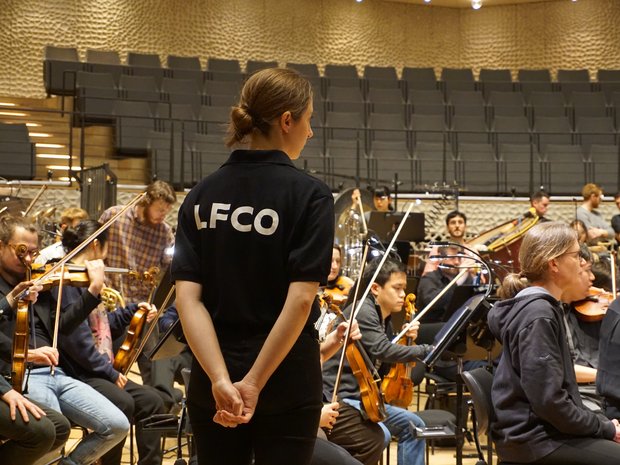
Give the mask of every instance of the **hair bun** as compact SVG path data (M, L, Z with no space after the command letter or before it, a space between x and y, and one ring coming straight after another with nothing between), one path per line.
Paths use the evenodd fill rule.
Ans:
M254 127L254 120L248 108L245 105L232 107L230 121L234 131L234 136L237 142L242 142L247 135L251 133Z

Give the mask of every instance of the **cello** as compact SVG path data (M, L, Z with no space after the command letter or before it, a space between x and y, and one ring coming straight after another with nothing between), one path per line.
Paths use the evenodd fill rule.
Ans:
M407 409L411 403L413 398L413 383L411 377L411 369L415 366L415 362L407 363L395 363L386 376L384 376L381 387L385 400L388 404ZM410 321L416 310L414 304L415 298L415 294L407 294L404 305L406 314L405 321ZM407 345L411 344L410 338L403 337L399 340L399 344Z

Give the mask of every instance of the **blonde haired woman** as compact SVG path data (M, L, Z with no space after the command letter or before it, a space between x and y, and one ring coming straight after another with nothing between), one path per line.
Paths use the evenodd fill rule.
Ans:
M589 278L581 258L576 232L566 225L558 222L549 222L535 226L524 236L519 255L521 270L519 275L511 274L505 278L501 294L514 297L499 303L490 311L488 319L490 328L503 345L503 350L494 378L492 395L496 418L493 428L493 436L500 459L507 462L552 465L620 464L620 426L617 420L611 421L584 408L578 390L562 317L561 302L572 302L584 296L589 286Z

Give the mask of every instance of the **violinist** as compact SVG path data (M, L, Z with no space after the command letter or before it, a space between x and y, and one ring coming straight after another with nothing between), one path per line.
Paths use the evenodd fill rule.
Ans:
M430 346L424 345L408 346L392 343L391 338L395 335L391 323L390 315L403 310L407 282L404 264L387 259L371 287L371 292L362 305L357 318L362 335L361 343L371 359L371 363L380 362L387 363L415 361L428 353ZM410 432L410 422L419 427L424 427L423 421L411 411L398 407L386 405L387 418L383 423L390 435L398 438L398 465L420 465L424 463L424 441L415 439ZM354 376L349 365L345 362L339 394L347 403L360 409L360 394L358 382ZM338 356L326 361L323 368L324 380L324 389L327 397L331 397L338 370ZM378 258L368 265L364 271L360 288L366 288L375 272L379 263ZM419 324L415 323L406 336L416 340ZM350 305L343 312L349 316L352 309Z
M320 284L324 284L329 273L334 229L333 195L324 183L296 169L291 161L299 158L307 140L313 136L310 122L313 110L311 84L293 69L271 68L258 71L249 77L243 86L238 104L231 109L227 142L230 147L248 145L249 149L235 150L221 168L197 184L187 196L179 212L172 276L176 281L177 307L186 337L194 355L188 397L188 406L200 464L245 465L253 461L257 465L306 465L311 461L322 404L319 348L313 324L320 312L316 296Z
M142 429L141 420L156 414L166 413L163 401L155 388L136 383L113 368L114 353L112 341L123 334L135 313L139 308L147 312L147 322L156 317L156 310L153 305L143 302L138 305L134 304L108 312L101 303L74 331L61 337L59 343L61 359L60 364L69 375L86 383L115 404L136 427L135 432L139 458L138 465L158 465L162 464L161 434L156 432L147 432ZM82 221L76 228L67 228L63 234L62 243L66 250L70 252L98 229L100 225L96 220ZM107 231L103 231L81 252L73 258L72 264L81 265L88 261L105 259L107 247ZM124 442L123 440L101 458L101 465L120 465ZM84 291L77 288L66 288L63 294L62 308L64 309L80 299Z
M327 284L324 288L324 292L331 296L333 303L340 307L345 303L350 290L353 284L353 280L341 274L341 249L339 245L334 244L332 250L332 257L330 273L328 277Z
M68 439L70 431L70 423L63 415L54 410L29 400L13 389L7 380L0 375L0 435L7 440L0 445L0 455L3 465L31 465L40 458L51 452L58 450ZM0 301L0 320L9 317L13 303L21 293L28 291L28 299L34 303L40 286L30 288L30 283L26 282L18 285Z
M88 219L88 212L82 208L76 207L71 207L66 209L61 213L60 224L60 229L59 236L57 241L41 250L39 254L35 259L34 263L38 265L44 265L49 262L63 258L66 254L66 251L62 244L62 233L69 227L75 228L81 221Z
M95 461L125 437L129 427L127 419L112 403L88 385L67 375L59 364L59 352L53 347L52 338L57 305L57 289L40 292L30 314L31 326L35 330L31 333L27 361L33 366L26 375L26 389L28 398L62 413L73 422L92 431L79 441L70 454L61 460L62 465L87 465ZM14 286L26 276L26 267L30 266L38 248L38 236L36 228L24 218L2 217L0 221L0 296L9 296ZM90 282L88 288L80 300L75 302L60 314L59 327L60 334L68 334L78 326L100 302L98 297L103 286L103 263L99 261L85 262ZM0 356L5 363L11 360L11 344L15 323L13 317L0 321ZM3 373L10 373L10 365L2 363L0 367ZM24 253L17 255L16 250L25 249ZM55 366L55 372L52 376L50 366Z
M500 295L508 299L495 304L488 314L488 321L491 331L502 343L502 353L494 374L492 395L496 418L491 429L500 461L546 465L613 465L620 463L620 423L615 419L611 421L585 408L580 397L563 321L561 302L573 302L587 293L589 281L584 276L584 264L575 232L566 225L558 222L547 222L531 228L525 235L519 252L520 274L508 274L503 282Z

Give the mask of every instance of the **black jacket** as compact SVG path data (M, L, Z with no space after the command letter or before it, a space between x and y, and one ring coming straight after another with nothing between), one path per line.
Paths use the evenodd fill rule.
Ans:
M494 378L492 396L496 417L492 433L501 460L521 462L533 462L556 450L566 440L580 436L613 439L616 429L611 421L584 408L579 394L562 319L562 308L560 302L541 289L531 288L512 299L498 303L489 313L488 320L492 332L503 344L502 354Z

